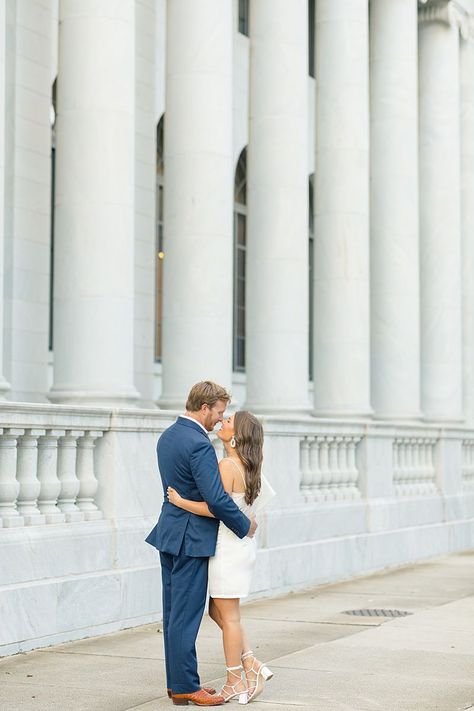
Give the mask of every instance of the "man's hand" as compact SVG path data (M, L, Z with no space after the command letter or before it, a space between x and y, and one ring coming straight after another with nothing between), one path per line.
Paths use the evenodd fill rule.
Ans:
M251 518L251 524L249 530L246 537L253 538L258 527L258 524L255 518Z

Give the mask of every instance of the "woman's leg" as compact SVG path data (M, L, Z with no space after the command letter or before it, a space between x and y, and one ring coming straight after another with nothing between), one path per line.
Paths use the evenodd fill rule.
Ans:
M218 609L212 597L210 596L208 609L210 618L216 623L222 631L222 622L220 614Z
M238 598L232 599L214 598L212 606L212 617L222 629L224 652L227 667L240 667L243 646L242 633L240 622L240 601ZM227 671L227 679L226 684L234 687L236 691L245 691L246 687L245 682L239 680L240 674L237 669L232 672Z
M223 625L221 616L219 610L212 597L209 600L209 615L222 631ZM242 647L242 654L250 650L250 648L244 627L243 627L241 623Z

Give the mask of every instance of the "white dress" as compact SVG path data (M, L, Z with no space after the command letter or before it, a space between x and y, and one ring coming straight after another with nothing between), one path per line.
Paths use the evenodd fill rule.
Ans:
M239 539L221 520L219 525L215 555L209 559L209 595L214 598L244 598L249 594L256 557L257 549L256 537ZM234 493L229 494L241 511L250 519L260 508L260 500L266 498L261 491L252 504L248 505L245 501L245 493ZM234 461L235 466L239 469L245 484L244 474L240 468ZM268 482L265 483L266 488L270 488ZM274 495L273 489L270 496Z

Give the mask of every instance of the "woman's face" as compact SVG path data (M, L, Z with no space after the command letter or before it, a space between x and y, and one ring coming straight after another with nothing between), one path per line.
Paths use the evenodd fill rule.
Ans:
M223 442L229 442L235 433L234 426L234 415L229 416L231 417L225 418L222 422L222 427L218 430L217 435Z

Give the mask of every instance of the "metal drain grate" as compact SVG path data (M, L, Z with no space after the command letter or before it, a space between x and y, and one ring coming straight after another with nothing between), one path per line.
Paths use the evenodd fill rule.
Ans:
M385 609L360 609L358 610L354 610L344 611L343 614L366 617L390 617L394 618L407 616L413 614L413 613L406 611L401 610Z

